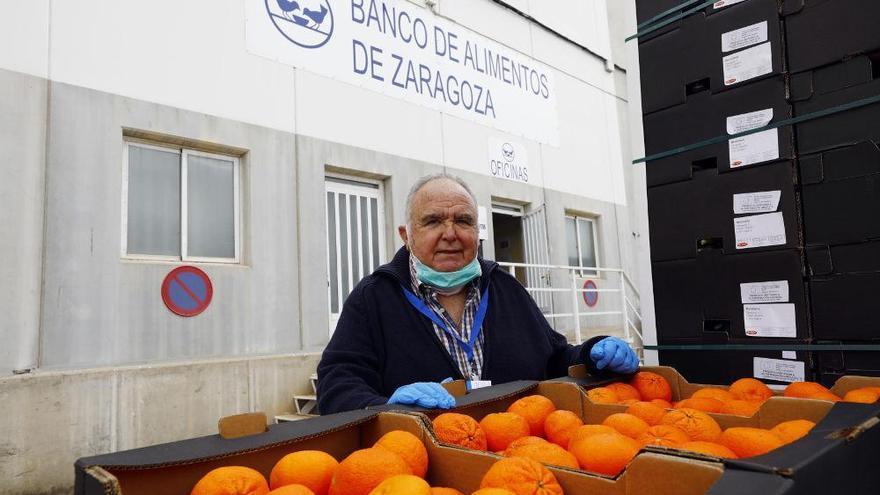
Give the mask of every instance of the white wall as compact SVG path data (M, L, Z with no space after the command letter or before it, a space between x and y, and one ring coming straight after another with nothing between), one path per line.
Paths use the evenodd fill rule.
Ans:
M101 0L25 2L3 1L0 32L16 49L0 52L0 68L31 74L74 85L337 142L357 145L376 151L446 165L442 149L454 146L472 158L447 165L488 175L485 157L486 143L475 139L463 145L444 136L460 136L474 127L458 118L441 119L440 113L252 55L246 51L244 7L240 0L155 0L146 6L142 2ZM543 145L541 163L548 188L625 204L618 151L602 152L595 146L619 148L619 139L609 138L609 130L617 127L614 74L605 70L605 61L561 39L490 0L440 0L440 14L553 67L558 89L559 128L565 130L558 147ZM531 1L519 5L524 11L604 57L611 57L607 15L603 0ZM589 176L589 186L581 190L581 181L565 180L569 173ZM334 103L329 108L317 103L321 95L333 94ZM535 146L522 137L523 145ZM592 149L585 153L585 141Z

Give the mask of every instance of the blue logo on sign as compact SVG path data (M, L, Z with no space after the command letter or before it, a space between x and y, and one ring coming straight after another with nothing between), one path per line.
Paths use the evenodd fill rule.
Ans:
M266 9L275 26L283 36L293 43L301 47L311 49L321 47L329 41L332 35L334 26L333 13L328 0L265 0Z

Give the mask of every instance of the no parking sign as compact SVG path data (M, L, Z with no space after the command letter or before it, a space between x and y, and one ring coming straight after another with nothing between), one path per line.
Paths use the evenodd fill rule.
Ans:
M205 272L195 267L189 266L181 266L171 271L165 278L162 284L161 292L163 301L168 309L176 314L186 317L196 316L205 310L211 302L213 291L211 281Z
M586 280L582 288L588 291L583 292L583 299L585 303L589 307L594 307L598 302L599 297L599 293L594 291L598 288L595 282L591 280Z

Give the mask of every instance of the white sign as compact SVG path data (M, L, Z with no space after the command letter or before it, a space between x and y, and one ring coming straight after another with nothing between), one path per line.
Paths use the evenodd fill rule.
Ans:
M800 361L793 361L754 357L753 362L754 378L786 382L792 382L805 381L805 363Z
M732 139L729 140L729 151L730 167L735 168L778 159L779 155L778 129L772 129L760 132Z
M529 183L529 175L527 149L519 143L490 137L488 141L488 165L490 174L495 177L502 178L518 182Z
M773 213L736 218L734 220L734 227L737 250L787 244L783 214L781 212Z
M555 83L552 69L536 60L404 0L247 0L246 5L246 44L249 52L464 119L557 147L559 141ZM359 111L356 105L352 105L351 112ZM377 121L388 116L376 115ZM316 98L330 95L312 95Z
M772 191L766 191L750 193L741 193L733 195L733 209L735 214L746 214L775 212L778 208L781 197L781 190L776 190Z
M766 126L771 122L774 114L773 108L727 117L726 124L727 133L731 135Z
M740 283L741 295L742 304L778 303L789 301L789 286L786 280L777 281L750 283Z
M715 9L719 9L728 6L743 2L744 0L718 0L713 4L713 8Z
M782 304L745 304L743 310L746 336L754 337L797 338L796 325L795 305L790 303Z
M782 358L785 359L796 359L798 354L794 351L782 351Z
M721 38L722 48L722 52L725 53L733 51L760 43L768 41L768 22L764 21L749 26L722 34Z
M728 86L740 83L773 72L772 61L772 52L771 41L724 57L722 60L723 66L723 73L724 85Z
M478 238L481 240L487 240L489 239L487 222L488 216L486 207L482 206L478 206Z

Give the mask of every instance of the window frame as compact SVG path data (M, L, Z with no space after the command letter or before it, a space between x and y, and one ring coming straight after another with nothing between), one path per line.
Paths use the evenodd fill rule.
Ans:
M324 175L323 186L323 201L325 210L324 239L327 280L327 310L329 318L329 333L331 337L342 310L344 299L341 294L341 284L337 293L338 301L338 313L332 313L332 288L330 264L330 251L328 246L330 225L329 212L326 205L329 182L333 184L332 189L338 203L338 194L357 194L367 189L376 190L377 224L378 266L388 262L386 230L387 219L386 218L385 203L386 185L384 180L326 171ZM336 239L336 251L338 257L341 252L341 240L337 234ZM338 227L340 219L340 213L337 206L335 220ZM351 277L349 290L353 289L357 282ZM348 240L349 259L351 254L351 236ZM337 266L337 277L341 266L340 262ZM370 257L374 253L370 244ZM370 274L365 272L364 277ZM352 226L348 225L349 231Z
M170 262L241 264L241 159L237 156L205 152L190 148L152 143L147 143L136 140L125 140L123 149L121 237L121 258L128 261L147 261ZM128 227L129 151L131 146L178 154L179 160L180 186L180 254L175 256L129 253L127 243ZM188 156L197 156L232 162L233 168L233 226L234 258L213 257L188 256L188 187Z
M583 220L592 224L592 237L596 266L597 269L601 267L598 233L598 217L574 214L575 213L565 213L565 219L573 219L575 227L575 237L577 249L577 255L579 271L580 277L601 277L601 272L597 270L585 270L582 268L590 268L582 266L583 260L583 256L581 242L580 229L581 229L579 220Z

